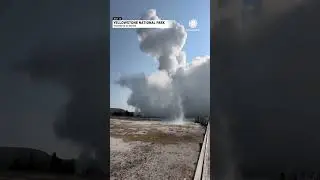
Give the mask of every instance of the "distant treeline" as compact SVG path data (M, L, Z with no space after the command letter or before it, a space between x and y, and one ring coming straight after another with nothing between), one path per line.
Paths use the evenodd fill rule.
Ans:
M195 123L198 123L204 126L207 126L210 118L208 117L203 117L199 116L195 118Z
M20 171L41 171L57 173L74 174L75 172L75 161L74 159L68 160L64 160L57 157L55 152L52 154L49 167L48 168L44 167L46 165L42 164L39 164L35 159L32 152L29 155L29 159L26 161L21 158L18 158L14 159L12 164L10 165L9 170Z
M157 119L166 119L165 117L161 118L162 117L150 116L144 116L140 114L136 114L133 112L125 111L121 112L123 111L119 112L115 112L111 113L111 116L118 117L133 117L142 118Z
M167 117L165 117L149 116L137 113L132 112L118 108L111 108L110 110L111 116L126 117L133 117L144 118L155 119L159 119L164 120L169 118ZM184 118L187 119L194 119L194 121L201 124L205 124L206 125L208 121L208 117L202 116L188 116Z
M29 159L26 161L19 158L14 159L13 163L10 165L9 170L16 171L25 171L44 172L48 172L58 174L76 174L76 161L73 159L69 160L65 160L58 157L57 157L56 153L53 153L50 160L49 166L45 166L44 164L39 164L39 162L36 162L34 158L32 153L30 153ZM80 172L80 175L85 176L99 176L104 175L103 171L97 168L91 167L86 168L83 172Z
M135 116L133 112L125 111L115 111L117 112L113 112L112 115L113 116L124 116L131 117Z
M280 175L280 180L286 180L290 179L297 180L318 180L320 179L319 172L305 172L293 173L289 173L287 174L283 172Z

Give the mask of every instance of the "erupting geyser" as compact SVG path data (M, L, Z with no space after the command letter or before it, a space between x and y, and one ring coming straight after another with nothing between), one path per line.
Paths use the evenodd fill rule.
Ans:
M155 116L168 118L181 123L184 121L184 117L191 116L200 116L209 115L210 111L210 56L197 57L188 64L186 58L186 53L182 50L187 38L187 34L184 26L175 21L172 28L168 29L138 29L137 32L141 50L156 59L159 64L159 71L155 72L150 75L140 74L131 76L121 77L116 83L131 90L131 94L127 102L130 105L134 107L147 116ZM144 20L159 20L155 9L150 9L140 18Z

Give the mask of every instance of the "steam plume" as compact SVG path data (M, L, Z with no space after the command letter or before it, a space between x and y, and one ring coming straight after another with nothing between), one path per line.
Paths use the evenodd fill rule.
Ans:
M104 71L101 64L101 52L104 52L104 46L97 47L97 44L101 45L106 41L105 37L98 40L79 42L74 42L70 44L57 46L51 45L41 44L41 47L36 47L37 50L33 53L31 58L23 64L18 64L15 68L19 71L27 73L35 81L55 83L65 88L69 95L69 101L65 106L53 124L55 133L59 138L71 141L81 149L82 153L79 158L88 162L86 159L95 160L96 166L100 166L105 171L107 164L106 163L107 145L100 140L105 140L107 133L106 125L107 121L105 114L107 106L105 108L106 95L103 86Z
M186 54L183 49L187 36L184 26L174 21L172 28L166 29L137 29L138 40L140 41L140 48L142 51L158 60L159 64L159 71L155 72L148 76L144 74L140 74L122 77L116 82L122 86L129 88L132 92L127 103L146 115L176 118L185 113L186 116L209 115L210 103L210 56L196 57L191 63L187 63L186 58ZM149 9L140 19L149 20L155 20L160 19L157 15L155 9Z

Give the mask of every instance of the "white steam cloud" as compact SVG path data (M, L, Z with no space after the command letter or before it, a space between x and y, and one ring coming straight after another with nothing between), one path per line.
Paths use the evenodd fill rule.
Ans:
M186 58L186 54L183 50L187 37L186 31L183 25L179 24L178 22L174 22L172 28L166 29L138 29L137 32L140 43L140 49L144 52L158 60L159 66L159 71L155 72L148 76L142 73L130 76L121 77L117 82L121 86L128 88L132 91L127 103L137 109L135 110L142 112L144 115L175 118L181 117L181 115L194 116L209 115L210 111L210 56L197 57L190 62L192 63L187 63ZM156 20L160 19L157 15L155 9L150 9L140 18L144 20Z

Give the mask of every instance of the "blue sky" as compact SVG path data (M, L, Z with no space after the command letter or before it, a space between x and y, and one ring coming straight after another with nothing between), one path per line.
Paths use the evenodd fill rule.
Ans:
M111 17L116 16L120 16L124 19L136 19L148 9L157 9L157 15L162 19L171 20L175 20L187 28L189 20L194 19L198 20L198 32L188 32L188 37L184 49L187 55L188 63L195 57L198 56L210 55L210 0L176 0L172 1L166 0L138 0L134 1L122 0L111 0L110 4L111 8ZM127 100L130 94L130 90L121 87L113 83L122 75L127 75L141 73L149 74L153 72L157 71L157 65L153 58L140 51L137 36L134 29L110 29L110 46L111 44L110 55L110 106L113 107L133 110L127 104Z

